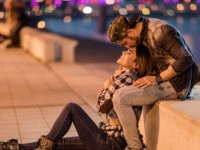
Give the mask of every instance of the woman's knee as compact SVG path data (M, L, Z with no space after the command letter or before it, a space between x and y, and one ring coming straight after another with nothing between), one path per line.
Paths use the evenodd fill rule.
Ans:
M65 110L69 110L70 111L76 109L78 107L79 107L76 103L70 102L66 104L64 108Z
M66 104L63 109L64 112L71 112L75 110L77 110L78 106L79 107L76 103L70 102Z

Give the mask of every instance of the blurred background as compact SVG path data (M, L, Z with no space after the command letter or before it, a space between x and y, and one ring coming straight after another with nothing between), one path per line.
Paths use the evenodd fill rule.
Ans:
M87 39L96 40L103 42L109 42L106 33L108 27L113 18L119 15L125 15L129 17L136 11L140 13L146 17L154 17L162 19L167 21L178 28L181 31L188 42L195 56L195 59L200 62L200 46L199 42L200 36L200 0L25 0L26 10L31 18L30 26L49 32L65 36ZM5 16L5 11L3 5L4 0L0 0L0 18L3 20ZM88 45L91 41L87 43Z

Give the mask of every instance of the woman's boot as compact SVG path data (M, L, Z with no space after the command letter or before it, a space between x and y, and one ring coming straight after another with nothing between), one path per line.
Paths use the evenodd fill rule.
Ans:
M19 146L18 141L17 139L12 139L6 142L0 142L0 150L19 150Z
M49 140L44 136L41 136L40 140L39 138L39 146L35 149L33 150L53 150L55 146L55 143Z

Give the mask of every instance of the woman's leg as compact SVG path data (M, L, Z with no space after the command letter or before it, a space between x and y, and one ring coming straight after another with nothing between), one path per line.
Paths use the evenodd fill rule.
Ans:
M85 112L81 107L74 103L70 103L65 106L57 119L54 124L51 130L47 135L46 138L51 141L58 143L56 150L67 150L67 149L71 150L72 146L69 148L70 142L73 146L73 148L76 147L76 148L81 145L80 141L85 145L80 146L84 149L85 148L92 150L122 150L125 148L126 144L125 140L120 138L115 140L115 139L107 137L105 135L97 126L93 121ZM66 134L70 127L73 122L78 133L80 140L78 138L74 139L73 137L69 138L62 139L62 137ZM20 144L20 150L33 150L33 149L37 143L31 143L27 144ZM79 144L76 143L77 141ZM74 145L75 142L76 144Z
M19 144L19 150L34 150L38 144L38 142L33 142L33 143Z
M144 89L139 89L133 86L124 87L116 92L113 97L113 105L116 112L122 125L126 141L128 145L128 148L133 149L141 149L142 145L140 140L139 138L139 134L137 126L137 121L135 113L132 109L132 106L137 106L148 105L152 104L158 100L166 97L175 93L175 91L169 82L165 82L163 83L155 86L151 86Z
M57 143L56 150L67 150L65 149L72 150L88 150L84 144L82 142L78 136L76 138L76 136L74 137L70 137L64 138L58 141Z
M47 139L54 142L58 142L68 131L73 122L78 133L79 137L82 142L88 149L94 150L120 150L124 148L126 143L125 141L119 144L119 143L124 140L120 140L119 142L116 142L111 139L111 140L105 136L105 135L97 126L93 121L85 112L81 107L74 103L70 103L65 106L60 114L56 120L52 128L48 134L46 136Z
M54 142L58 142L68 131L69 130L72 123L74 123L74 125L82 142L88 147L97 149L101 147L102 147L106 140L106 138L103 133L97 126L93 121L85 112L81 107L74 103L69 103L69 104L65 106L60 114L56 120L52 128L48 134L46 135L47 139L48 139Z
M55 150L87 150L87 149L80 139L79 137L68 137L70 138L66 137L68 138L64 138L60 140L55 144L57 144ZM32 150L36 148L38 144L38 142L32 142L34 143L19 144L19 149L22 150Z

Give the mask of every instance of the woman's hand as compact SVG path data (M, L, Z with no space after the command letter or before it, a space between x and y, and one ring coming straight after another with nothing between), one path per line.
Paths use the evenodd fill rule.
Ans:
M101 89L97 95L97 100L99 97L102 93L104 89Z
M156 76L146 76L141 78L140 78L136 80L133 84L135 86L139 88L142 88L143 89L149 86L156 85L157 84L156 80Z
M104 89L108 88L114 81L113 76L110 76L104 83Z

